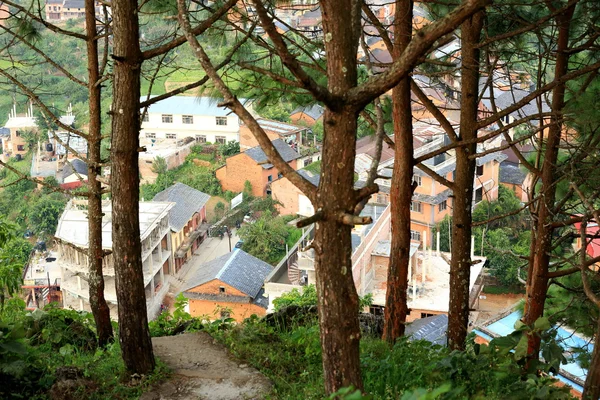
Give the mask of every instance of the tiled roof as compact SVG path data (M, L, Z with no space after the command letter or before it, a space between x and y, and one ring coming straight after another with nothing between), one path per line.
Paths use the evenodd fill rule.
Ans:
M441 314L435 316L417 319L408 325L406 327L405 335L411 340L426 340L434 344L445 346L447 339L448 317L446 314Z
M217 279L235 288L253 299L257 299L262 289L265 279L272 270L272 266L240 249L235 250L220 257L199 266L197 273L192 276L184 292L206 283L212 280Z
M505 183L521 185L524 181L527 175L519 168L518 164L513 163L511 162L505 161L500 164L499 182Z
M85 8L85 4L84 0L65 0L63 6L65 8L74 8L83 9Z
M291 148L283 139L277 139L272 142L275 148L281 156L285 162L289 162L296 159L300 158L300 154ZM261 165L264 169L268 169L274 166L268 162L267 164L268 159L266 155L260 146L256 146L245 151L243 154L245 154L252 158L256 163Z
M67 163L66 163L63 169L58 178L59 182L63 182L66 178L76 172L81 175L87 176L88 173L87 168L87 164L83 161L79 159L74 159Z
M171 202L175 203L169 214L169 225L173 231L178 232L185 226L195 213L199 211L207 202L211 196L186 185L178 182L155 195L152 201Z
M309 171L304 169L299 169L301 170L297 170L298 173L309 181L316 186L318 186L320 181L320 175L315 174Z
M301 113L306 115L310 117L315 120L316 120L322 117L324 113L324 108L318 104L314 104L309 106L296 108L291 114Z

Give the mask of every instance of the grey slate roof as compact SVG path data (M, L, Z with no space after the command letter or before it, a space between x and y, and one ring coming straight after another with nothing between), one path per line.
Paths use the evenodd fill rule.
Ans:
M82 9L82 12L85 7L85 3L84 0L65 0L63 6L65 8L75 8Z
M324 113L324 108L318 104L314 104L309 106L296 108L291 114L302 113L316 120L322 117Z
M239 290L253 299L261 300L257 298L262 289L265 279L272 270L272 266L240 249L235 250L220 257L199 266L198 270L188 282L188 287L182 291L185 292L212 280L217 279Z
M65 178L66 178L76 172L81 175L87 176L88 173L87 168L87 164L83 161L79 159L74 159L69 162L71 163L66 163L62 171L57 179L59 182L63 182Z
M177 182L168 188L156 194L152 201L167 202L172 202L176 205L170 210L169 217L169 223L170 227L173 231L178 232L185 226L195 213L199 211L207 202L211 196L181 183Z
M299 153L292 149L283 139L277 139L272 142L275 148L281 156L285 162L289 162L293 160L297 159L301 157ZM273 165L265 162L269 161L266 155L260 146L256 146L245 151L244 153L253 159L256 163L261 165L264 169L268 169L274 166Z
M447 336L448 318L446 314L441 314L435 316L418 319L406 326L405 334L411 341L418 340L426 340L434 344L445 346L447 341Z
M318 186L320 181L320 175L313 174L313 173L309 171L304 169L297 170L297 174L298 173L305 178L310 182L316 186Z
M517 164L505 161L500 164L500 171L499 182L504 183L522 185L527 175L521 170Z

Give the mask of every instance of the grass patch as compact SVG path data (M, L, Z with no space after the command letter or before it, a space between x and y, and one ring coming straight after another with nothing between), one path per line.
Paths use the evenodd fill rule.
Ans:
M321 160L314 162L303 168L304 169L311 172L316 175L319 175L321 171Z
M487 285L482 289L483 293L490 294L498 295L507 294L524 294L526 290L520 286L514 285L516 286L493 286Z

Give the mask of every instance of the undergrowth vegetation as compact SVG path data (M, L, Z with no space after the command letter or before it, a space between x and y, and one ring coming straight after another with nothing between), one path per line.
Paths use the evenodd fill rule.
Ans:
M366 395L348 387L331 397L349 400L370 399L375 400L408 399L570 399L569 390L552 385L554 380L547 375L522 374L525 361L523 349L528 332L542 337L546 361L531 367L548 372L555 371L564 359L561 350L550 339L549 322L544 320L533 328L521 326L511 335L493 340L489 346L477 344L471 339L467 350L463 352L450 352L447 348L424 341L399 340L390 351L389 345L376 337L365 335L361 342L361 364ZM276 306L284 316L260 318L254 315L238 325L229 317L216 318L218 314L193 318L185 312L186 299L181 296L177 299L174 314L164 313L149 325L154 337L187 331L203 330L228 348L233 355L257 368L273 382L272 399L285 399L298 400L327 398L324 390L319 329L316 314L303 315L301 310L311 309L313 295L310 287L306 295L294 292ZM299 312L294 315L285 314L285 306L298 306Z
M57 308L50 306L44 311L27 312L23 301L19 299L11 299L5 303L0 315L0 399L48 399L52 392L52 398L79 398L88 400L121 399L137 399L143 391L155 382L165 377L167 373L166 367L159 362L156 371L151 375L132 382L124 367L118 341L109 345L104 349L97 348L93 317L88 313ZM68 385L56 384L62 376L73 378Z

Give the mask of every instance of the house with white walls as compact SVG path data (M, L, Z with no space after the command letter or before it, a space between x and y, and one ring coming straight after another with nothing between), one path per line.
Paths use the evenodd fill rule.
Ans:
M189 137L194 138L197 143L215 143L222 144L234 141L239 141L240 122L238 117L228 109L217 105L223 100L209 97L175 96L151 104L142 116L140 138L152 141L168 140L174 143ZM147 98L141 98L143 102Z

